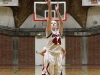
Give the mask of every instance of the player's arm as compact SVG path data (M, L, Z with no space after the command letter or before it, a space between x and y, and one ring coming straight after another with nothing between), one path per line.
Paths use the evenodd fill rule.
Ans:
M44 56L44 54L46 51L47 50L42 50L40 53L40 55Z
M65 51L62 47L61 51L63 52L62 59L64 58L66 54L66 49Z
M46 32L47 32L51 31L51 27L52 15L52 11L51 13L52 9L51 0L46 0L46 2L48 6L48 17L47 21Z
M59 29L60 33L62 36L63 28L63 21L59 11L59 3L57 3L57 6L56 4L55 9L59 19L59 26L60 24Z

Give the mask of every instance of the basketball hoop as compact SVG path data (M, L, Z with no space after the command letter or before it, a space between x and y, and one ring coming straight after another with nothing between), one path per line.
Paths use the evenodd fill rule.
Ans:
M48 20L48 17L46 17L45 20Z
M34 7L33 20L36 21L47 21L48 19L48 11L49 13L48 8L46 5L47 5L46 2L34 2ZM61 2L51 2L52 6L52 11L51 9L53 20L58 21L59 21L59 19L55 10L55 5L58 3L59 3L60 9L59 7L59 11L61 15L63 21L66 21L67 19L66 6L66 2L64 1L59 1Z

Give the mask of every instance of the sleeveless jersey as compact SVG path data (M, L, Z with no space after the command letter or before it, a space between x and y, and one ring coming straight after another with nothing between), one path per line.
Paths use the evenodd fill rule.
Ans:
M47 35L47 39L46 43L47 41L46 46L46 50L50 52L56 53L60 53L61 51L61 36L59 32L59 30L54 31L52 30L50 35L48 37Z

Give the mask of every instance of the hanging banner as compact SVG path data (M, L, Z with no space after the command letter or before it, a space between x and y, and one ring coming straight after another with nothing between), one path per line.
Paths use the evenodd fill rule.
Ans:
M18 6L18 0L0 0L0 6Z
M82 6L100 6L100 0L82 0Z

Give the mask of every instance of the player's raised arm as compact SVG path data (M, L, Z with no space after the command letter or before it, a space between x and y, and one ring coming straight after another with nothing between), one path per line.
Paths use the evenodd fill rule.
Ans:
M56 4L55 9L59 19L59 30L61 35L62 35L63 29L63 21L59 11L59 3L57 3L57 6Z
M52 31L51 30L51 24L52 18L52 14L51 10L52 10L51 0L45 0L48 6L48 17L47 21L46 32Z

